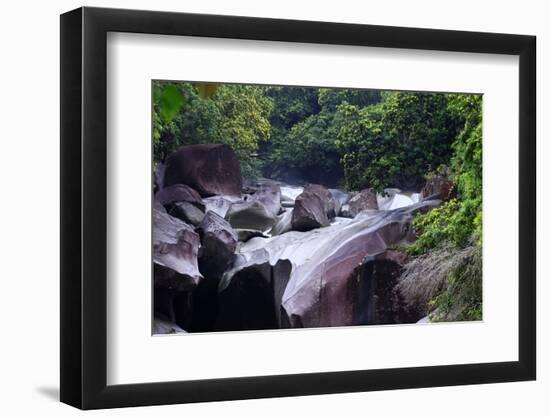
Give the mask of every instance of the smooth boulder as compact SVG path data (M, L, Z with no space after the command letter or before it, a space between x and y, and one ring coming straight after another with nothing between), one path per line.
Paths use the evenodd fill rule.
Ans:
M238 240L238 236L227 221L213 211L208 211L205 215L197 230L201 238L200 261L201 268L208 276L219 276L232 263Z
M226 196L214 196L208 197L203 199L203 203L205 207L205 211L212 211L224 218L233 203L236 199Z
M248 255L238 255L233 268L225 273L218 287L219 297L219 312L216 327L217 331L275 329L283 327L281 321L282 317L281 302L292 268L290 261L281 259L272 264L268 252L260 250Z
M361 212L365 210L378 210L378 202L376 193L371 189L365 189L351 197L347 203L343 207L340 214L345 217L349 217L352 218L356 216Z
M155 201L164 206L168 211L174 203L183 202L187 202L194 205L200 209L204 209L204 205L201 197L197 191L190 187L184 184L178 184L174 185L168 186L155 193Z
M336 203L330 191L321 185L314 184L310 184L305 187L303 192L296 198L294 208L292 214L292 230L303 231L308 231L316 228L328 226L331 218L335 217Z
M167 158L164 179L164 186L179 184L186 184L199 192L201 196L206 197L216 195L222 195L241 196L242 180L239 160L231 147L225 144L199 144L183 146Z
M257 230L264 232L269 231L275 222L276 216L262 202L252 199L248 201L233 203L226 214L226 218L233 228Z
M183 201L172 204L168 212L172 216L177 218L185 222L194 226L198 226L204 218L204 212L200 209L191 203L184 201Z
M155 287L162 287L180 291L188 291L193 289L203 278L198 269L198 252L200 244L200 239L191 226L159 210L153 209L153 247L154 281Z

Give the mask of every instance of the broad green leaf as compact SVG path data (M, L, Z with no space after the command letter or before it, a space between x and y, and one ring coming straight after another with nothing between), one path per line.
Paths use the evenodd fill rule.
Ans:
M185 98L179 88L174 85L169 84L162 87L162 91L160 97L160 111L162 116L165 121L171 121L177 114L179 112L185 101Z

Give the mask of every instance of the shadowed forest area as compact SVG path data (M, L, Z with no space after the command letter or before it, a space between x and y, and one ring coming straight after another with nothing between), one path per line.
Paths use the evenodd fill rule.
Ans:
M153 81L154 229L154 260L155 314L154 333L188 332L472 320L482 319L482 96L469 94L382 91L376 90Z

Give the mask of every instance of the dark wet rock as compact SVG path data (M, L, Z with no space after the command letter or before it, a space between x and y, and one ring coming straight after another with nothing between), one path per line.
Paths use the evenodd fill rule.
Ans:
M362 211L367 210L378 210L377 194L371 189L365 189L350 198L348 202L344 206L340 212L341 216L353 218Z
M200 144L183 146L167 158L164 179L165 186L177 184L186 184L199 192L204 197L216 195L222 195L241 196L242 180L239 161L230 146L223 144Z
M203 278L198 285L188 290L175 290L171 288L155 286L154 290L153 305L154 313L155 317L177 324L181 328L188 332L191 328L193 316L192 294L204 280Z
M227 213L233 202L240 201L240 199L238 200L233 197L227 196L214 196L208 197L203 199L203 203L205 207L205 211L212 211L224 218L225 218Z
M329 219L335 217L336 203L329 190L322 186L315 184L310 184L305 187L303 192L296 199L292 215L292 230L305 231L326 226L330 223Z
M203 277L199 272L197 261L200 242L199 235L195 233L192 227L181 221L159 210L153 209L153 247L154 281L155 287L163 287L181 291L193 289Z
M176 324L169 321L158 318L154 318L153 323L153 334L170 334L185 333L187 332Z
M264 232L269 230L273 225L275 223L276 217L264 204L257 200L256 200L233 203L226 215L226 218L233 228L257 230Z
M403 252L388 250L379 254L365 257L352 274L352 279L349 283L354 283L353 276L357 285L355 289L355 299L353 303L355 307L353 313L353 324L361 325L368 324L386 324L399 323L399 313L396 309L393 290L403 270L403 266L407 259L407 255Z
M178 202L171 205L168 213L172 216L177 218L185 222L194 226L198 226L204 218L204 212L191 203L184 201Z
M289 209L277 217L276 221L270 232L272 236L280 235L289 231L292 229L292 215L293 209Z
M437 174L430 176L421 191L421 199L423 200L436 199L444 201L448 201L456 197L456 188L453 182L448 179L447 175L441 174Z
M281 301L292 267L289 260L279 260L272 265L269 259L269 254L265 251L260 250L249 256L242 255L238 257L232 269L224 274L219 286L219 311L216 329L220 331L241 330L275 329L281 327Z
M191 294L192 310L192 319L190 323L189 330L191 332L209 332L214 331L219 309L218 294L217 290L219 282L219 278L208 276L205 277Z
M314 193L320 197L324 204L324 210L326 214L328 219L334 218L337 214L336 207L337 209L337 203L331 191L321 185L317 184L309 184L304 187L304 192L310 193Z
M220 275L232 263L238 240L238 236L227 221L213 211L208 211L205 215L197 230L201 238L202 245L200 251L200 262L201 270L206 275L214 277Z
M246 242L251 239L256 237L267 238L268 236L262 232L258 230L248 229L235 229L236 234L237 232L238 240L241 242Z
M155 200L164 206L168 211L174 203L183 202L188 202L203 210L204 206L201 197L197 191L186 185L182 184L178 184L176 185L168 186L156 193Z

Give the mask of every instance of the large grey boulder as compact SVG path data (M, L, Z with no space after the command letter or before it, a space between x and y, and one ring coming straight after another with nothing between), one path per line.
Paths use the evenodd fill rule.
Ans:
M233 228L257 230L264 232L269 231L275 222L277 216L271 211L260 201L252 199L251 200L232 204L226 215L226 218Z
M154 281L155 286L182 291L192 290L199 282L203 278L199 271L197 262L200 243L199 235L194 231L192 227L160 210L153 209L153 247Z
M202 245L200 251L200 261L201 269L209 276L221 276L221 273L232 263L238 240L238 236L227 221L213 211L208 211L205 215L197 230L201 238Z
M340 214L345 217L353 218L362 211L367 210L378 210L378 205L377 196L375 192L371 189L365 189L351 197L347 203L342 207Z
M231 147L225 144L199 144L181 147L167 158L164 179L164 186L179 184L186 184L199 192L201 196L206 197L216 195L225 195L240 196L242 185L242 180L239 160Z
M219 312L216 327L218 331L272 329L281 328L281 300L289 278L292 267L290 261L281 259L272 264L269 255L266 251L261 250L245 255L239 255L235 261L233 268L225 273L218 287L219 295Z
M225 218L227 213L234 202L240 201L241 200L230 196L213 196L209 197L203 199L203 203L205 207L205 211L212 211L224 218Z
M180 202L187 202L194 205L200 209L204 209L202 199L198 192L186 185L182 184L178 184L174 185L168 186L155 193L155 201L159 203L169 210L173 204Z
M305 187L303 192L296 198L294 208L292 214L292 230L305 231L317 228L328 226L330 219L336 216L336 203L330 191L321 185L310 184Z
M172 204L168 212L172 216L177 218L185 222L194 226L198 226L204 218L204 212L200 209L191 203L185 201L175 202L177 203Z

